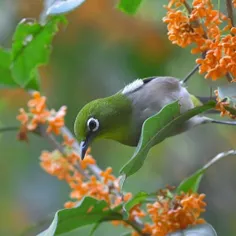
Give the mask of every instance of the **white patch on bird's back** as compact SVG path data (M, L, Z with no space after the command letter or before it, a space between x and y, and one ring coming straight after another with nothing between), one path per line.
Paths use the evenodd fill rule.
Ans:
M138 79L133 82L125 86L122 92L122 94L126 94L132 92L136 90L144 85L144 83L142 79Z

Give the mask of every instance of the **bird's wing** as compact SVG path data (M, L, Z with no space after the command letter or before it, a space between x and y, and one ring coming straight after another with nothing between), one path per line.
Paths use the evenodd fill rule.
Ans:
M183 87L178 79L171 77L150 77L142 80L135 81L129 85L124 88L122 92L125 95L131 100L133 109L133 116L135 123L139 126L149 117L157 113L166 105L179 99L180 109L182 113L189 109L193 108L193 103L192 103L190 95L187 90Z

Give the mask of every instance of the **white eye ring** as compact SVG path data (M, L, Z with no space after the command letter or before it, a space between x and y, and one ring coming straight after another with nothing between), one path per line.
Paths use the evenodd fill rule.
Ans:
M96 119L92 117L93 118L88 119L87 124L87 126L88 130L94 132L98 130L99 126L99 121Z

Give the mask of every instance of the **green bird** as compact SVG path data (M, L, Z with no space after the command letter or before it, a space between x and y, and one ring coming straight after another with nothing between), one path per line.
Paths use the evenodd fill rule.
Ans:
M124 87L124 88L112 96L95 100L85 105L77 115L74 126L74 131L78 140L80 143L81 158L83 159L89 145L96 139L102 138L115 140L123 144L131 146L137 146L144 121L148 118L159 112L166 105L178 100L180 107L180 113L183 113L197 106L201 105L201 103L197 98L190 94L184 86L184 82L172 77L150 77L143 79L138 79ZM181 133L198 125L209 122L211 119L199 115L192 118L179 127L169 135L172 136ZM214 123L225 123L220 121Z

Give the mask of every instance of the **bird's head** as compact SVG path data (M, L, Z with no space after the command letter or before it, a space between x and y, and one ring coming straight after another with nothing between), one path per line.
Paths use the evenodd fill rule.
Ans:
M131 120L132 111L131 106L131 102L122 94L119 93L112 96L105 98L95 100L89 103L82 108L78 114L75 121L74 127L74 131L77 138L80 143L80 150L81 158L83 159L85 155L87 149L90 144L96 139L100 138L104 138L116 140L122 142L127 138L127 134Z

